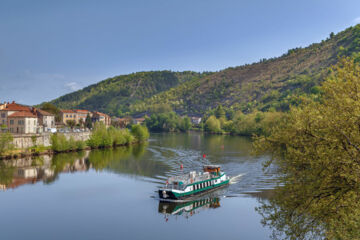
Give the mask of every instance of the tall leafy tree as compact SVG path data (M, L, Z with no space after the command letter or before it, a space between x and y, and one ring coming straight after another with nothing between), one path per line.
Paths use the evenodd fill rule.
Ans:
M90 115L91 114L87 114L87 116L85 120L85 127L89 129L93 128L92 127L92 121Z
M259 138L255 143L255 148L258 153L267 152L272 153L272 158L268 163L276 162L281 173L283 186L278 188L278 195L273 200L270 205L262 207L264 221L276 229L287 233L294 239L306 239L306 231L316 230L320 234L327 239L359 239L360 229L360 110L360 66L351 59L347 58L341 60L331 71L330 75L321 87L322 94L320 102L303 98L301 106L292 108L283 124L274 128L270 137Z

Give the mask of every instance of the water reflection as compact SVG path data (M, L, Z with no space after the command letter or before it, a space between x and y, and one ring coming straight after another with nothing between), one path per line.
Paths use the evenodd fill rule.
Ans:
M167 202L159 201L158 212L165 215L164 216L165 220L167 221L169 220L169 216L181 216L187 218L194 216L194 215L199 213L202 211L209 209L215 209L220 207L220 198L218 197L209 197L207 198L206 198L194 200L183 202Z
M126 147L121 147L114 149L109 149L58 154L53 156L46 155L38 157L30 157L21 159L0 161L0 189L4 190L17 188L24 185L42 182L45 184L49 184L57 180L60 174L66 173L85 172L91 169L98 171L106 170L124 174L129 174L152 177L160 171L165 170L161 166L153 161L140 157L144 154L147 144L139 144L141 145Z

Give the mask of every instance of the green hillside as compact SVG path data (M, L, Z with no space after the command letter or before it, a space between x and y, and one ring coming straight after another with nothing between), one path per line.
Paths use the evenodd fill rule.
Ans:
M83 89L63 96L50 102L61 108L67 108L72 109L76 108L101 111L113 115L121 115L129 111L129 107L133 104L135 104L158 93L165 91L171 88L188 81L197 79L207 74L202 74L188 71L184 72L158 71L153 71L151 72L141 72L113 77L87 87Z
M117 115L121 115L127 112L131 114L146 112L154 105L166 103L179 113L200 114L220 104L224 106L249 112L255 109L266 111L270 109L275 110L286 111L290 104L296 104L297 96L304 94L316 94L318 90L317 85L329 74L329 67L336 63L341 56L357 55L360 50L360 25L349 28L335 35L331 33L328 39L324 40L320 43L316 43L304 48L291 49L285 54L278 58L264 59L256 63L230 68L214 73L203 73L187 72L177 73L168 71L156 72L143 72L115 77L59 98L52 102L56 105L63 108L81 108L94 109Z

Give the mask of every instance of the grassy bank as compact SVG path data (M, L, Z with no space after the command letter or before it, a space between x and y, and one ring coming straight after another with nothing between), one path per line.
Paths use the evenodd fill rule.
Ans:
M64 134L58 133L51 135L51 146L47 147L33 144L35 146L25 149L15 149L12 143L13 137L8 133L4 133L0 134L0 159L7 159L37 155L81 151L87 149L109 148L118 146L122 146L134 144L147 140L149 137L149 133L146 127L138 125L133 125L131 130L112 127L113 126L107 128L102 124L96 124L91 134L90 138L86 141L76 140L71 136L68 140Z

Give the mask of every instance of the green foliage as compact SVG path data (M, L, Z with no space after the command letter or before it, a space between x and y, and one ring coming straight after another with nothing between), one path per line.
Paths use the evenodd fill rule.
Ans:
M140 127L130 133L128 129L119 129L112 126L108 128L102 123L96 123L93 131L91 135L89 140L87 141L87 145L92 148L104 148L119 145L127 145L132 143L138 140L142 141L148 138L149 134L146 128L142 126L138 125Z
M186 131L190 130L190 129L192 125L191 121L189 117L185 117L183 118L182 118L179 128L182 132L186 132Z
M66 122L67 126L71 127L69 128L73 128L77 125L76 124L75 120L67 120Z
M270 136L258 138L254 145L257 153L271 153L272 157L267 166L275 161L281 176L281 185L277 190L275 197L267 204L258 209L263 216L263 222L278 232L286 232L290 239L303 239L307 237L316 236L326 239L359 239L360 229L360 213L359 208L360 190L360 124L360 103L359 99L360 73L360 66L351 59L342 59L332 70L328 78L321 86L322 97L320 102L305 97L299 107L293 107L282 123L274 127Z
M51 142L52 146L51 147L54 152L62 152L79 150L83 150L85 147L85 143L82 141L77 141L71 136L68 140L64 134L56 133L51 135Z
M145 126L137 125L132 125L131 130L131 134L139 141L143 141L148 139L150 135L148 130Z
M135 112L141 110L142 106L138 106L134 110L131 105L144 100L158 93L163 92L183 83L203 75L203 74L188 71L186 72L156 71L150 72L140 72L126 75L116 76L85 88L76 92L65 95L51 102L61 108L81 108L91 110L95 110L107 113L111 115L119 115L124 116L128 115L130 111Z
M13 138L12 134L7 132L5 133L0 133L0 155L2 155L8 151L13 149L13 143L12 145Z
M205 130L210 132L217 133L222 132L221 127L220 119L219 121L215 116L211 116L206 120L205 125Z
M247 114L256 111L280 111L285 112L289 110L291 106L299 105L301 97L319 98L321 94L317 87L331 73L326 69L339 60L337 56L353 56L360 62L360 25L347 29L335 35L320 43L316 43L304 48L291 49L281 57L264 60L256 63L230 68L214 73L205 73L183 72L179 73L167 71L153 72L142 72L110 78L99 83L56 99L52 102L61 108L82 108L101 111L114 115L128 116L138 113L168 113L172 110L180 115L198 114L205 114L211 108L219 106L215 115L219 119L224 117L224 110L228 120L232 120L234 111L241 111ZM164 128L160 125L156 128L168 131L179 130L173 126L166 124Z
M54 105L50 103L46 102L41 105L41 109L45 111L55 115L55 120L56 122L60 122L61 120L61 116L60 109L58 108Z
M93 126L91 118L89 113L88 113L86 118L85 121L85 127L89 129L92 129L92 124Z
M145 123L148 128L150 131L159 132L168 132L183 131L187 131L188 129L188 120L183 119L174 112L167 112L169 113L165 113L153 114L145 119Z
M225 118L225 113L226 115L225 111L221 105L220 105L216 108L215 113L216 118Z

